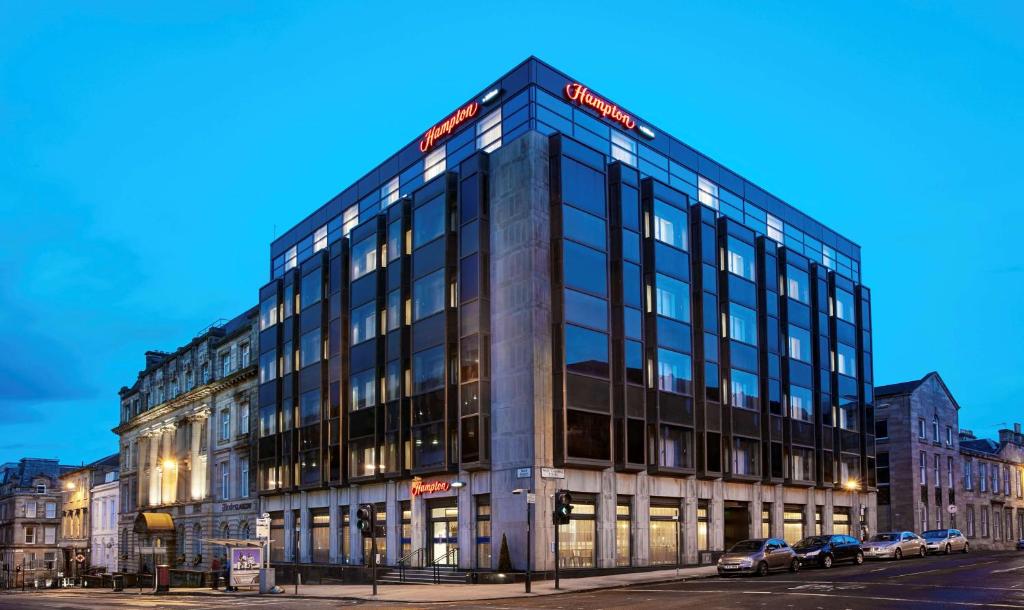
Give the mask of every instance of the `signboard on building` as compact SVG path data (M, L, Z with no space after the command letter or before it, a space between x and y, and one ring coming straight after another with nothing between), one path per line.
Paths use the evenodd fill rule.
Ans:
M952 504L948 505L948 512L951 514L956 514L958 510L956 505L955 504Z
M436 125L426 132L419 145L421 152L425 153L431 148L441 139L453 133L456 128L467 120L475 116L479 108L478 102L473 101L459 109L442 122Z
M518 468L516 472L516 477L519 479L530 478L532 475L532 468L528 467L524 468Z
M231 587L259 585L259 574L262 563L262 549L257 547L231 547L230 552L230 572L229 579Z
M252 502L236 502L234 503L223 503L221 506L221 511L224 512L238 510L250 510L254 507Z
M564 469L558 468L542 467L541 472L542 478L549 479L565 479L565 474Z
M411 486L411 495L414 497L419 495L446 492L451 489L451 484L446 481L429 481L413 480Z

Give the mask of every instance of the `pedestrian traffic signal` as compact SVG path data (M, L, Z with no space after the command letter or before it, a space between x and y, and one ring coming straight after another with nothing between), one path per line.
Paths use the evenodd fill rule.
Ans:
M566 490L559 490L555 492L555 507L553 515L553 520L555 525L564 525L570 523L570 518L573 508L571 494Z
M374 512L371 504L363 504L357 509L356 518L357 519L356 524L357 528L364 537L369 537L373 535L374 527Z

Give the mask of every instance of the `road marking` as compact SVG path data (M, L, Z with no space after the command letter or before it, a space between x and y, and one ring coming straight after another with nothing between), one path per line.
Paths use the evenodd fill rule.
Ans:
M922 603L922 601L917 599L879 596L859 596L848 593L837 594L785 591L738 591L734 589L716 590L687 590L686 593L720 594L752 594L767 595L776 594L830 598L839 597L849 597L860 600L886 601L891 602ZM991 607L1022 609L1024 605L1000 603L964 602L949 601L943 600L942 605L946 606ZM676 594L680 591L653 589L628 589L631 591L653 593L671 593ZM604 593L615 592L617 590L603 590Z
M1023 565L1015 567L1006 569L998 570L993 570L992 572L993 574L997 574L1011 572L1018 570L1024 569L1024 565Z

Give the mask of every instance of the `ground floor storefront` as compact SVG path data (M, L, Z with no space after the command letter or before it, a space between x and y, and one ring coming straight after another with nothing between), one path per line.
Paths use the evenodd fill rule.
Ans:
M558 489L570 490L574 509L569 523L559 528L559 567L566 569L622 569L707 564L737 540L753 537L780 537L792 543L809 534L834 533L858 536L875 531L875 494L835 490L622 473L565 469L563 478L547 478L534 469L517 469L363 484L356 486L261 497L261 512L270 513L271 562L280 564L361 565L367 562L372 544L376 544L379 565L423 565L437 563L471 571L523 570L526 563L528 521L533 570L554 569L553 494ZM362 504L372 505L377 525L373 539L363 537L356 527L355 513ZM527 503L530 492L536 500L528 520Z

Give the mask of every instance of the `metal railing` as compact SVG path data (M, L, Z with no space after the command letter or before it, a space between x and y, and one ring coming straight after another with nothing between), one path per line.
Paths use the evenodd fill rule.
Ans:
M408 567L422 567L424 562L426 551L426 547L420 547L406 554L398 560L398 564L400 581L405 582L405 572Z
M458 568L458 547L451 547L446 553L434 559L432 563L433 575L434 584L439 584L441 569L446 568L450 568L454 573Z

